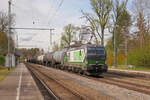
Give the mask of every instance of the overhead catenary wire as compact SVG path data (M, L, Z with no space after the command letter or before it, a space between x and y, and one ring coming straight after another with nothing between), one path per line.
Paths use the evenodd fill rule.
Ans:
M34 19L37 17L34 15L37 15L37 13L30 11L27 9L22 8L22 6L18 5L15 3L15 5L13 2L13 4L14 11L18 10L16 11L23 12L23 14L32 13L31 18L32 16L32 21L30 21L34 24L36 24L36 21ZM40 28L36 28L32 27L34 28L30 27L28 28L24 28L20 27L22 28L18 27L11 27L10 29L24 30L44 30L51 31L55 29L50 28L49 24L48 27L49 28L44 28L38 27ZM48 20L49 20L47 16L45 14L45 18ZM29 6L30 8L30 5ZM50 7L49 8L50 10ZM33 9L34 9L34 8L33 7ZM16 9L17 10L15 10L15 9ZM39 18L38 17L38 19L39 19ZM38 23L38 25L39 25L39 24ZM47 25L46 24L46 26L47 26Z
M55 11L55 13L54 13L50 16L51 17L47 19L49 19L53 18L53 22L54 21L57 13L60 9L62 6L64 2L64 0L61 0L59 4L58 5L58 6ZM48 23L49 25L49 20Z
M61 0L61 1L57 9L56 8L56 12L60 9L64 1L65 0Z

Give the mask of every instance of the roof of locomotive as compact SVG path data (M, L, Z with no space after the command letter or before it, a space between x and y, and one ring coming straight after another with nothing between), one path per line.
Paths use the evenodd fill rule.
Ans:
M61 53L68 51L73 50L81 49L91 47L104 47L104 46L97 44L84 44L82 45L68 48L64 48L60 50L53 52L47 53L46 55L50 54Z
M86 48L91 47L100 47L104 48L104 46L97 44L85 44L78 47L73 47L68 49L72 51L73 50L74 50Z
M104 46L97 44L86 44L84 45L80 46L82 47L104 47Z

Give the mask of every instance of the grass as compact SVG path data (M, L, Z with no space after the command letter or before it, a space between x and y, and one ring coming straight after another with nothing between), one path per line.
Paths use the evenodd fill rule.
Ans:
M9 72L7 67L1 67L0 65L0 81L2 81L8 74L14 70L14 68L11 68Z
M109 68L116 69L129 70L139 71L143 71L150 72L150 67L134 67L130 68L125 66L120 66L122 67L118 66L119 67L115 68L111 66L109 66Z

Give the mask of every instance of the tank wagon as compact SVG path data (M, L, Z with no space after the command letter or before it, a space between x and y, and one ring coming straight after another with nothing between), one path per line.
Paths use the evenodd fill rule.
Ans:
M104 72L107 72L108 66L107 68L106 61L106 52L104 46L93 44L88 44L77 47L67 48L66 48L59 51L48 53L44 55L43 60L43 64L46 65L53 67L59 68L81 73L81 74L94 75L99 75Z
M44 55L41 55L37 57L37 63L39 64L43 64Z
M43 65L50 66L52 63L53 58L52 57L53 52L49 53L49 52L45 54L43 58Z
M37 63L37 58L35 57L31 58L29 58L28 57L27 62L33 63Z

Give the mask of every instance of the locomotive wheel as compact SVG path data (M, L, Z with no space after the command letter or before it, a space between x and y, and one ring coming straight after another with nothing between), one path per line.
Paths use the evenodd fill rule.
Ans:
M79 74L83 75L84 71L83 73L83 70L80 69L79 72Z
M76 70L78 74L80 69L78 67Z
M73 71L74 72L76 73L76 68L74 68Z
M68 67L68 71L71 71L72 69L72 67Z
M76 68L72 67L72 72L75 72Z
M65 70L68 70L68 66L65 66Z
M63 69L61 70L65 70L65 66L63 64L61 68Z
M79 71L79 69L77 68L75 68L75 73L78 73Z

